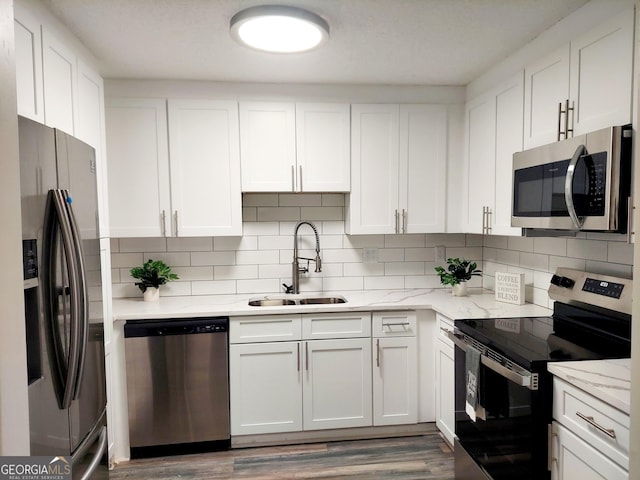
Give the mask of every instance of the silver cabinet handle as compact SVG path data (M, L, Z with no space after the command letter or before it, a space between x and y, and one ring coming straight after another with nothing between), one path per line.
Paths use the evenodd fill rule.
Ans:
M308 372L309 369L309 355L308 342L306 342L305 345L305 367Z
M632 225L635 230L635 225L633 225L633 211L635 208L632 197L630 195L627 200L627 243L631 245L634 232L632 229Z
M295 192L295 166L293 165L291 165L291 188L292 192Z
M377 339L376 346L376 363L377 367L380 367L380 339Z
M407 233L407 215L405 209L402 209L402 233Z
M166 211L164 210L162 210L161 215L161 222L162 236L166 237Z
M297 348L297 371L300 372L301 368L301 359L300 350L301 346L300 343L298 343Z
M398 234L399 232L399 213L397 209L395 211L395 233Z
M394 323L383 323L382 325L383 329L385 327L387 327L391 329L392 326L401 326L405 327L406 326L410 326L410 322L396 322Z
M576 412L577 416L601 432L613 439L617 438L614 429L608 429L600 425L596 422L592 416L586 416L580 412Z
M174 212L174 224L175 236L177 237L179 236L178 227L178 212L176 209Z
M491 226L491 218L492 212L489 206L487 206L487 228L486 232L487 234L491 234L492 227Z
M562 132L562 112L563 114L562 107L562 102L558 102L558 121L557 136L557 140L560 141L561 139L561 135L565 132Z
M299 168L299 176L298 183L299 191L302 192L303 192L303 188L302 171L302 165L300 165Z
M573 133L574 102L571 103L571 107L569 106L569 102L568 98L565 102L564 109L561 101L559 104L558 115L558 132L557 139L561 141L561 135L564 135L564 139L569 139L569 133ZM572 112L572 128L569 128L569 112ZM561 130L562 126L562 114L564 114L564 131Z
M564 191L565 201L569 215L577 231L580 230L584 221L584 217L578 217L573 200L573 180L576 166L581 156L583 156L586 152L586 147L583 145L579 145L576 149L567 168L567 173L565 179L565 187Z

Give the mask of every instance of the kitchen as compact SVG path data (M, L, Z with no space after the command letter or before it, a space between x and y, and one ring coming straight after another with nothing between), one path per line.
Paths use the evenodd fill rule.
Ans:
M310 273L306 290L336 290L348 288L337 280L350 283L351 289L410 288L432 288L435 275L424 275L433 248L440 245L447 246L447 253L495 263L531 270L529 299L533 303L544 304L550 274L559 263L570 263L583 270L598 270L610 262L621 276L630 276L632 261L631 248L618 237L602 236L560 239L428 233L403 236L390 235L365 237L347 236L349 243L332 244L333 266L345 275L322 276L322 285L312 288L315 277ZM345 219L340 212L346 201L344 194L322 195L246 194L243 201L245 246L221 239L189 240L176 238L137 240L120 239L112 242L115 279L113 287L115 296L123 297L132 296L133 285L122 272L143 257L158 254L171 259L220 256L221 252L236 251L235 263L243 262L244 277L236 277L225 264L210 264L208 269L179 259L175 265L184 278L167 289L190 289L205 294L234 282L247 287L238 287L237 293L249 293L265 289L250 284L263 261L250 258L257 249L251 248L250 243L275 242L275 246L266 250L282 250L291 248L293 223L309 214L334 236L345 230ZM451 111L452 118L463 118L464 91L453 88L425 89L398 88L393 92L373 87L359 89L355 98L353 90L327 86L322 88L297 86L297 98L351 100L355 103L381 102L446 101L454 105ZM179 84L172 84L116 81L107 86L111 96L127 95L161 97L178 95ZM237 98L254 98L258 95L275 99L292 95L292 87L258 86L221 90ZM370 265L352 261L354 250L367 248L378 254L378 262ZM221 92L216 85L192 84L189 97L206 97ZM458 153L457 158L462 159L462 145L451 134L449 150ZM485 89L482 78L466 92L469 99ZM448 192L447 207L461 202L461 198ZM497 267L484 265L485 272L497 271ZM278 265L281 261L267 260L269 265ZM286 273L276 273L273 278L286 277ZM485 281L492 281L490 273L484 276ZM452 221L460 220L459 215L452 215ZM461 228L459 232L470 232L474 230ZM216 267L222 275L215 278ZM339 242L336 237L327 242ZM274 289L270 281L268 290ZM456 212L452 207L446 212ZM325 92L318 98L318 92Z

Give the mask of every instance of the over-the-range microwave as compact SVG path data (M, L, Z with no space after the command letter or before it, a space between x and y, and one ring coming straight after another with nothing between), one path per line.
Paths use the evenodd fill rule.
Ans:
M624 125L607 128L513 154L513 167L512 226L533 229L576 230L626 233L628 224L632 153L632 125Z

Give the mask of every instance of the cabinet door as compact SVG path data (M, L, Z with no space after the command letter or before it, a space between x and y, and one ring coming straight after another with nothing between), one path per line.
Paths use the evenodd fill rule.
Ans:
M632 122L633 41L634 14L633 7L590 31L571 43L571 71L570 98L574 101L575 109L573 113L574 134L580 134L614 125L620 125Z
M371 358L371 338L359 338L357 339L322 340L303 342L305 362L303 389L304 430L314 430L334 428L372 426L372 381Z
M436 417L436 425L452 446L455 437L454 398L455 385L454 380L455 365L454 360L454 347L439 339L438 338L436 349L436 397L435 401Z
M399 138L399 105L374 105L352 105L352 171L351 194L348 201L346 229L348 234L391 234L396 233L398 222Z
M296 104L296 115L297 185L296 190L300 192L349 192L350 186L350 104L312 103Z
M412 424L417 423L418 412L417 391L417 346L416 337L398 337L396 338L376 338L372 340L374 344L373 391L373 425Z
M238 344L230 346L229 372L230 378L230 411L231 435L255 434L302 431L302 394L300 342L274 342L272 343Z
M466 233L483 233L484 222L483 207L493 207L495 182L495 96L491 94L487 94L469 102L466 108L466 129L467 133L465 159L466 157L465 185L461 186L463 190L463 196L466 191L466 200L463 207L463 221Z
M293 103L289 104L254 102L241 102L239 106L240 110L241 171L242 177L242 192L289 192L295 190L296 139L295 134L295 107Z
M569 98L569 74L570 66L569 62L570 54L569 46L567 45L547 56L530 65L525 68L525 89L524 148L526 149L558 141L559 103L564 102Z
M513 154L523 150L523 95L524 81L522 71L500 87L496 92L496 101L495 106L496 110L495 161L495 194L491 218L491 233L499 235L521 235L521 229L511 227L513 175Z
M171 229L167 225L171 212L169 189L169 175L166 104L164 100L146 99L109 99L106 108L106 118L108 166L110 233L114 237L155 237L164 236L171 233Z
M77 67L75 54L49 31L43 28L42 33L43 71L45 115L45 125L56 128L74 136L75 119L77 105L76 90Z
M14 3L15 11L14 18L16 77L17 106L18 114L44 124L43 83L41 26L39 21L32 16L29 12L22 8L20 3Z
M400 117L399 208L401 215L402 233L420 233L443 232L445 228L446 203L446 163L447 141L447 116L446 107L442 105L400 105Z
M575 435L561 425L554 421L552 426L553 430L553 455L552 480L571 480L575 479L588 480L628 480L629 476L627 472L614 463L608 458Z
M168 104L171 189L171 204L173 209L174 231L175 236L206 236L231 235L240 236L242 232L242 223L238 110L236 102L226 102L199 100L169 100Z

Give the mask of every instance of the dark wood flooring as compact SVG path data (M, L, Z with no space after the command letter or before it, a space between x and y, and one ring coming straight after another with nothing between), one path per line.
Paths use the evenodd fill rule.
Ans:
M421 436L321 443L285 446L234 449L228 451L139 459L117 465L110 473L110 480L223 479L279 480L288 479L328 479L345 478L352 480L390 479L395 480L431 479L454 480L453 452L437 433Z

